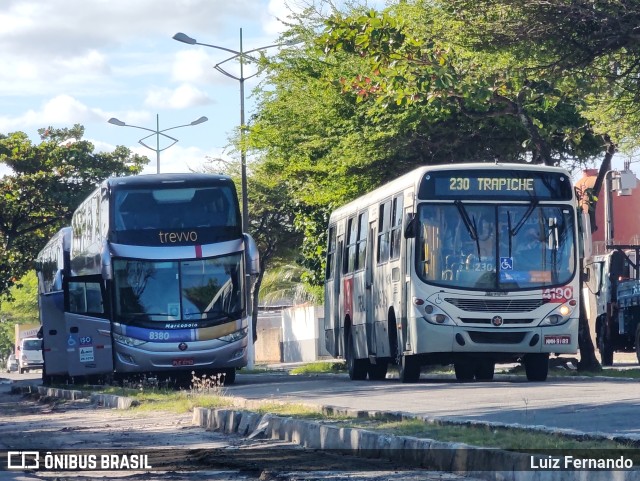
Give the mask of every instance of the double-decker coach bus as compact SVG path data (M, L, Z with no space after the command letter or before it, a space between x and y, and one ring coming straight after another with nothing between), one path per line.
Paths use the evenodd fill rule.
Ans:
M105 181L73 212L69 270L63 284L68 371L70 376L89 376L106 373L150 373L181 377L193 373L223 372L226 385L234 381L236 368L246 366L250 309L248 297L252 275L257 274L258 256L256 245L248 234L243 234L236 191L232 180L226 176L201 174L159 174L112 178Z
M383 379L390 363L397 363L401 382L417 382L422 365L453 363L457 381L492 380L496 363L522 361L529 381L546 381L549 355L578 352L579 259L582 242L575 194L568 171L556 167L514 164L460 164L421 167L333 211L329 220L325 289L325 344L331 355L345 357L351 379Z

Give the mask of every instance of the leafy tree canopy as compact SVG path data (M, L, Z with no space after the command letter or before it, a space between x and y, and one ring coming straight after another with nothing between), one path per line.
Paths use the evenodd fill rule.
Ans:
M83 139L84 127L75 124L72 128L55 129L51 127L38 130L41 142L34 145L23 131L0 136L0 161L12 169L12 173L0 179L0 295L7 293L8 289L32 267L32 262L49 237L62 226L69 223L74 209L101 181L109 177L138 174L149 159L132 153L129 149L119 145L112 153L94 152L94 145Z
M465 40L464 24L436 2L401 2L382 12L353 9L321 19L306 11L288 34L305 40L302 46L285 50L268 65L264 87L256 93L260 105L251 122L247 145L258 153L257 166L286 192L295 216L295 226L303 235L303 263L309 270L312 283L321 284L327 216L332 209L422 164L476 161L540 161L551 164L587 163L603 153L603 142L583 115L587 82L555 75L553 69L536 69L539 60L523 56L510 47L492 51L476 49ZM534 53L545 56L542 47Z

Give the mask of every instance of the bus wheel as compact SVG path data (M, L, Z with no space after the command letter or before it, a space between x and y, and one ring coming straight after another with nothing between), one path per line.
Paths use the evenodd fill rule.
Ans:
M236 379L236 370L235 368L231 368L223 371L223 375L222 380L223 385L226 386L234 384L234 383Z
M613 364L614 350L611 342L606 334L606 325L603 321L600 325L600 332L598 346L601 358L601 362L603 366L612 366Z
M418 381L420 376L420 369L421 367L417 360L414 356L402 355L401 359L398 366L399 370L399 378L402 383L414 383Z
M476 370L474 364L468 361L460 361L454 363L454 368L456 380L460 382L468 382L473 381L476 374Z
M480 359L475 368L475 379L479 381L489 381L493 380L495 367L495 361L484 359Z
M549 366L549 354L545 353L537 353L535 354L528 354L524 356L524 365L527 378L528 381L544 381L547 379Z
M345 354L348 373L351 380L362 380L366 379L368 368L367 370L368 359L355 359L355 351L353 335L351 330L349 330Z
M384 361L377 361L377 364L369 364L368 369L368 376L369 380L384 380L386 377L388 367L388 363Z

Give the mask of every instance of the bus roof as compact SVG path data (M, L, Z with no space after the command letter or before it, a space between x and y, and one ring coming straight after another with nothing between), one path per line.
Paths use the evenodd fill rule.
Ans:
M411 186L417 187L426 172L435 171L445 171L449 170L462 172L470 170L476 170L497 169L548 172L552 172L563 173L570 177L569 172L564 168L539 164L517 163L496 163L480 162L470 163L440 164L428 165L419 167L349 202L337 208L332 212L330 217L331 221L350 214L356 207L373 203L379 201Z
M177 186L180 183L187 183L191 186L198 185L209 185L213 182L233 182L228 175L196 173L165 173L163 174L154 174L138 175L122 177L112 177L104 181L103 184L116 189L123 187L150 187L164 184Z

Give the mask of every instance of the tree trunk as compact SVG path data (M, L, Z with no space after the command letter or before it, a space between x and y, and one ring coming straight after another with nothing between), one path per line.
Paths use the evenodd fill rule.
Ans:
M595 356L595 350L589 327L589 322L586 310L585 301L582 288L579 295L580 302L579 307L579 328L578 341L580 353L580 359L578 366L578 371L598 371L602 370L602 366ZM584 205L584 201L588 207L588 212L590 219L592 233L597 230L596 217L595 213L598 197L600 193L606 173L611 169L611 161L616 149L615 145L608 136L603 137L608 146L593 187L591 191L583 193L587 199L581 199L580 205ZM583 270L583 260L580 258L580 267L579 271L582 276Z
M577 368L578 371L601 371L602 367L597 358L596 359L594 344L591 336L583 291L582 286L582 280L579 295L579 319L578 342L580 357ZM583 274L583 259L579 259L579 276Z

